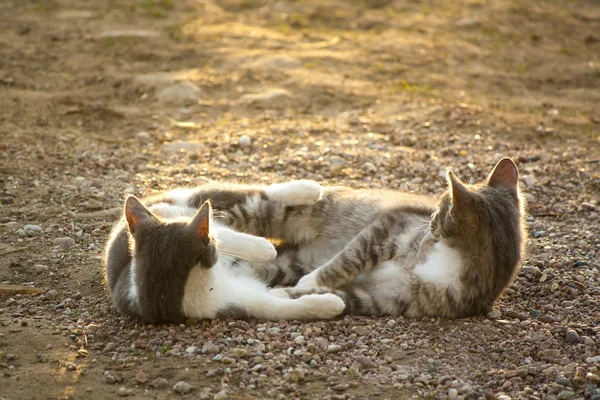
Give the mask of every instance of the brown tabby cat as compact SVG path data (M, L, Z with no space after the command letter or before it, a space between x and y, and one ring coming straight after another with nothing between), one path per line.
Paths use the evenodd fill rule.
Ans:
M325 187L320 200L311 205L297 206L284 206L259 196L259 189L249 190L243 202L220 202L218 198L231 199L226 193L213 190L206 192L215 209L223 210L221 217L228 226L242 232L267 237L280 244L277 257L273 262L252 264L257 273L271 285L298 285L294 288L274 289L272 293L284 297L297 298L310 293L334 292L346 302L345 313L372 315L465 317L489 311L497 298L510 283L522 261L526 235L524 229L524 204L518 188L518 171L513 161L505 157L498 163L485 181L477 185L465 185L452 172L448 173L449 190L442 196L437 205L430 198L391 191L369 190L355 190L339 187Z

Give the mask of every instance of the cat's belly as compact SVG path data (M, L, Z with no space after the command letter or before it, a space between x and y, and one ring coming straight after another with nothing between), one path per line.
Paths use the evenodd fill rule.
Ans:
M388 261L380 264L372 270L356 277L353 283L368 293L377 304L380 310L384 313L390 315L395 315L401 302L406 302L410 301L412 279L410 269L399 261Z
M313 270L325 264L335 256L338 252L342 250L347 243L347 239L343 238L336 239L324 238L318 238L309 246L300 248L298 251L297 256L300 262L310 270Z
M385 262L368 272L360 275L353 282L370 294L384 313L395 315L400 308L411 308L414 284L423 283L433 284L437 288L443 290L449 289L458 301L462 291L461 277L464 263L458 251L438 241L432 248L430 252L423 262L417 263L414 258L400 256L395 260Z

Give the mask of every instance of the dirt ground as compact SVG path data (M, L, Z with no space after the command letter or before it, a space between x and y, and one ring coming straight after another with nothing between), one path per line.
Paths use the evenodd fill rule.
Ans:
M595 1L464 0L458 1L228 1L5 0L0 3L0 299L0 399L111 399L119 396L135 398L263 399L540 398L600 398L600 4ZM145 195L167 188L202 184L208 180L266 183L302 178L357 187L383 187L436 195L444 191L444 170L451 168L467 182L480 181L503 155L517 160L528 205L529 246L524 266L491 315L461 320L347 317L330 322L192 321L180 326L145 326L117 315L103 282L102 251L125 193Z

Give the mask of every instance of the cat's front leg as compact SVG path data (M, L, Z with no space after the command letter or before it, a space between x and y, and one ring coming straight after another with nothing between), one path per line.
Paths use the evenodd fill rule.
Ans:
M402 231L404 225L397 223L393 216L384 215L364 229L337 254L329 261L301 279L295 287L304 290L324 288L337 289L350 283L359 275L369 271L381 263L390 260L396 252L398 236Z
M235 231L231 229L221 226L219 226L214 229L219 242L219 252L222 254L232 256L241 260L260 263L272 261L276 258L277 252L273 244L266 239L262 237L255 236Z
M328 288L324 285L319 283L318 274L319 276L319 270L324 267L320 267L300 279L294 288L300 290L304 291L319 290L327 290Z

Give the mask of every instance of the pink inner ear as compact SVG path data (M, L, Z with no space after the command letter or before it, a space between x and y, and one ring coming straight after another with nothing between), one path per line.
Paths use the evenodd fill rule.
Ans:
M202 218L198 227L198 232L200 236L207 236L209 233L209 215L207 212L206 217Z
M133 198L129 198L126 203L125 210L126 218L128 222L128 224L132 227L134 227L138 225L140 220L140 217L136 209L136 202L137 200Z
M448 178L450 185L452 197L452 204L459 206L464 204L469 201L470 195L468 190L456 176L450 171L448 171Z
M127 198L125 206L125 214L128 224L131 229L135 229L144 223L155 219L153 215L138 199L133 196Z
M498 187L515 188L518 183L518 171L513 161L507 158L505 158L498 163L494 169L489 179L488 185L494 187Z
M209 235L210 231L210 217L211 211L210 202L206 201L200 208L195 215L192 220L190 224L191 228L196 235L200 237L205 237Z

